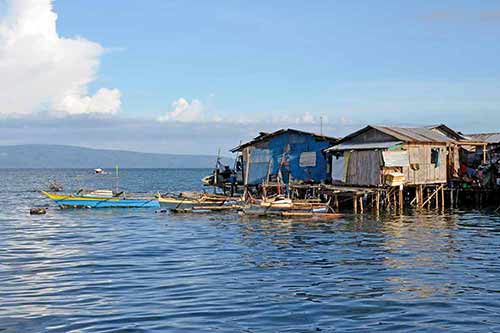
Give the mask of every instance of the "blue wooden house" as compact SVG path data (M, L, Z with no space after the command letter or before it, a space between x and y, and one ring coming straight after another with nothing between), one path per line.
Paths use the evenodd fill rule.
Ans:
M233 153L237 152L241 153L242 176L244 185L257 185L269 180L278 179L286 184L293 182L320 183L326 181L329 176L327 160L323 150L335 144L339 139L293 129L282 129L272 133L262 133L251 141L240 145L231 150Z

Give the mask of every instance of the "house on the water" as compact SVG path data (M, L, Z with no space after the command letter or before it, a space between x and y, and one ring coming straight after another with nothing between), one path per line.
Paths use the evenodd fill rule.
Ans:
M447 156L448 146L454 141L439 131L428 128L410 128L390 126L368 126L345 137L325 151L331 156L331 177L334 184L343 184L351 186L388 186L404 185L408 186L421 185L435 185L447 183Z
M449 138L451 140L448 148L448 181L462 181L464 174L463 170L464 165L468 167L475 167L487 161L487 157L486 153L488 143L479 136L474 137L474 136L465 135L452 129L444 124L428 126L425 127L442 134Z
M486 160L495 163L500 159L500 133L480 133L476 134L471 134L467 136L477 141L481 141L485 143L484 155Z
M271 181L277 181L285 184L298 182L311 183L319 183L324 182L329 178L328 165L324 150L337 143L338 139L326 136L293 129L281 129L271 133L262 133L251 141L240 145L230 151L241 154L242 178L245 185L256 185Z

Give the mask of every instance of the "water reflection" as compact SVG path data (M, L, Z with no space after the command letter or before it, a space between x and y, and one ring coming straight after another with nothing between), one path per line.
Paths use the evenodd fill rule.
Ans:
M34 182L43 177L35 173L10 171L11 182L0 176L0 286L0 328L16 332L108 332L113 331L162 332L215 330L219 332L338 331L450 331L500 331L499 275L500 221L499 216L473 211L451 211L423 214L346 216L334 221L306 221L242 219L232 215L203 216L198 217L163 214L140 210L64 211L51 209L45 217L30 217L25 210L38 200L46 200L31 191ZM129 181L124 180L124 186L146 190L164 186L176 188L187 182L195 183L206 171L190 171L175 180L180 174L156 170L144 176L140 171L129 171Z

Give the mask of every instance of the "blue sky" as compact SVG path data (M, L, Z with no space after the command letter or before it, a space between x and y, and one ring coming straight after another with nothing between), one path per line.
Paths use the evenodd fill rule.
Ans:
M155 122L163 116L166 130L180 119L183 126L194 131L211 123L218 123L219 128L241 126L240 137L226 137L228 147L250 137L259 129L275 129L281 126L318 129L318 117L323 116L332 135L339 135L369 123L386 123L408 125L446 123L465 132L500 130L500 67L497 62L500 51L500 3L493 1L289 1L197 1L57 0L52 10L58 14L57 32L60 37L74 38L80 36L103 47L104 51L99 56L100 67L86 85L90 96L106 86L120 91L121 107L112 117ZM171 113L178 109L179 113L195 108L190 117L182 118ZM197 152L194 143L190 152ZM148 148L131 146L143 150Z

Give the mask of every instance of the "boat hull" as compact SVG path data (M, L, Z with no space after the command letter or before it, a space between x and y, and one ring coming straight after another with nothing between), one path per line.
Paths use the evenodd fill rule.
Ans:
M191 209L196 206L213 207L221 207L229 205L237 205L241 203L240 201L233 199L223 199L225 198L217 199L196 199L173 197L166 197L158 196L159 203L162 208L171 209Z
M171 209L190 209L194 207L195 205L199 205L198 201L189 200L185 200L174 198L166 198L160 197L159 199L159 203L162 208Z
M60 207L65 209L70 208L159 208L160 206L157 198L117 198L83 197L72 195L62 195L44 192L41 192L44 194L55 202Z

